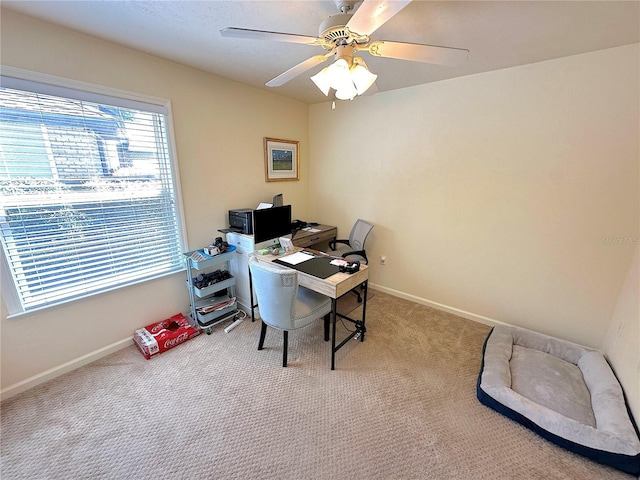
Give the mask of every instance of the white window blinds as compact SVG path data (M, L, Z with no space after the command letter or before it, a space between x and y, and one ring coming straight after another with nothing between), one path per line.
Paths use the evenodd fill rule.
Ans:
M19 82L3 77L0 89L0 232L3 250L20 304L18 311L28 311L183 269L181 224L167 133L167 115L160 106L126 101L68 89L59 89L64 95L53 95L51 86L32 82Z

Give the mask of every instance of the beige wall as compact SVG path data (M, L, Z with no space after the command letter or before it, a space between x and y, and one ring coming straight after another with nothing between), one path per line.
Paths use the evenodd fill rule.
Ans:
M335 223L344 238L358 216L376 224L367 245L371 264L371 282L378 288L486 323L501 322L516 325L604 350L626 391L634 416L640 418L640 291L638 285L638 253L632 263L640 232L640 83L639 44L446 81L339 103L333 112L327 103L310 107L311 190L316 220ZM381 254L388 258L384 267L377 262Z
M605 340L603 350L622 384L624 385L628 402L636 420L640 422L640 303L638 299L638 292L640 292L640 248L636 247L634 259L630 267L622 290L619 297L611 324Z
M635 247L631 243L609 244L607 238L639 236L639 48L638 44L424 85L338 104L333 112L327 103L311 106L310 118L311 189L317 221L338 223L340 236L346 236L355 218L362 217L376 224L366 247L372 261L372 283L381 288L399 292L418 301L451 308L474 319L508 323L599 348L604 340ZM385 267L377 263L380 254L388 257Z
M304 104L267 93L87 36L3 10L1 20L1 62L6 65L171 100L182 193L190 249L205 245L219 234L216 230L227 226L226 217L229 208L252 207L282 191L286 202L293 204L293 215L308 217L308 107ZM189 306L184 273L18 318L8 319L3 304L1 321L2 389L18 385L23 381L74 361L83 356L121 345L121 340L130 338L136 328L184 310ZM300 140L301 180L296 182L265 183L264 177L263 136ZM274 122L274 111L279 115Z

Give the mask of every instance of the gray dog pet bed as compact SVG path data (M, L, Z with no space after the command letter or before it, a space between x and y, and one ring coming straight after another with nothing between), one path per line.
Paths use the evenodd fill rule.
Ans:
M637 427L627 406L622 389L610 366L600 352L552 337L515 327L495 326L485 341L482 364L477 385L477 396L480 402L529 428L540 435L562 447L601 463L635 475L640 475L640 441Z

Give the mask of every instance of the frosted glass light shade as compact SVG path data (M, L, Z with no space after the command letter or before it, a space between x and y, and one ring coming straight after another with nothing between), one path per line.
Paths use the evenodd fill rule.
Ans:
M322 92L326 96L328 96L329 91L331 87L331 79L327 69L330 67L325 67L318 73L310 78L314 83Z
M375 81L377 79L377 75L371 73L368 69L361 65L354 64L351 70L351 78L355 86L358 95L362 95Z
M332 77L331 87L336 91L336 97L340 99L352 99L356 94L355 87L351 78L351 75L348 63L344 59L340 59L329 67L329 73Z
M357 91L352 81L348 82L350 83L345 83L345 85L339 89L337 89L335 95L337 99L344 100L351 100L357 95Z

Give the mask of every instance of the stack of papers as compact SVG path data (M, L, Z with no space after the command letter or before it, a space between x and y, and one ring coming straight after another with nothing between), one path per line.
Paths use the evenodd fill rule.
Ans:
M236 301L236 297L232 297L232 298L218 302L218 303L210 305L204 305L196 308L197 312L201 314L206 314L215 311L221 310L229 307L234 305Z
M287 263L292 265L296 265L308 260L309 260L315 257L311 254L302 252L297 252L290 255L285 256L280 258L280 260Z

